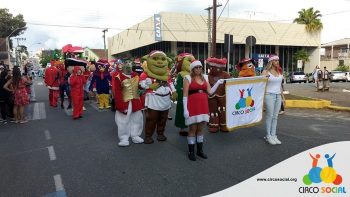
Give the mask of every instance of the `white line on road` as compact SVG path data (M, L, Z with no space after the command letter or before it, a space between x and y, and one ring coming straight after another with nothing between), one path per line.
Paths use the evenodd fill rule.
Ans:
M48 146L50 147L46 147L48 148L49 156L51 161L54 160L56 160L56 156L53 146Z
M45 130L44 132L46 140L50 140L51 139L51 135L49 131L50 130Z
M61 175L59 174L55 175L54 174L54 179L56 191L64 190L64 187L62 183Z
M46 115L45 106L43 102L38 102L40 103L36 103L34 104L33 115L32 120L42 119L46 119Z

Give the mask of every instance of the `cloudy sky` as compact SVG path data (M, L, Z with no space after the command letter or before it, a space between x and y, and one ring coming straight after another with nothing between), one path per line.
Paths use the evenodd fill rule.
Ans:
M108 27L107 37L112 36L125 29L152 16L154 14L162 11L181 12L202 15L208 15L204 9L212 4L212 0L113 0L86 1L78 0L70 0L50 1L38 0L34 1L16 0L1 0L0 8L8 8L11 13L15 15L19 13L23 14L28 28L24 35L19 36L27 39L21 43L29 47L29 51L34 51L40 48L50 49L59 48L68 43L78 46L94 48L103 48L102 30ZM348 21L350 17L350 0L293 0L289 1L285 0L242 0L230 1L224 10L222 10L227 0L216 0L223 5L218 10L218 15L222 11L222 16L227 17L260 20L278 21L291 23L293 19L297 17L297 12L303 8L313 7L318 10L323 14L322 20L324 27L321 38L322 43L350 37L350 24Z

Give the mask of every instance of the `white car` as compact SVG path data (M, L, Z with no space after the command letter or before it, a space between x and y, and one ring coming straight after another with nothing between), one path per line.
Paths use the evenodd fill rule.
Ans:
M347 82L350 82L350 72L346 72L346 76Z
M332 71L330 75L330 81L332 82L337 81L341 81L346 82L347 80L346 72L338 71Z

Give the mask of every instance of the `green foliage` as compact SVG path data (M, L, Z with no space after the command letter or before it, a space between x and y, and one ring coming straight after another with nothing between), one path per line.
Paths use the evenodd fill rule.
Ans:
M303 62L303 68L305 63L305 62L309 62L309 55L306 49L302 48L304 49L301 49L295 52L294 56L293 57L293 63L294 61L296 65L297 63L298 60L302 60Z
M25 22L22 14L17 14L19 15L13 16L10 12L9 14L9 10L5 8L0 8L0 37L4 37L4 38L10 35L11 34L10 38L11 37L14 37L19 35L23 33L25 30L26 29L21 29L17 31L13 32L15 30L26 26L26 22Z
M298 18L295 18L293 22L296 23L301 24L305 24L306 26L306 31L311 33L320 31L323 29L323 25L320 18L322 17L322 16L319 10L315 10L315 12L313 7L307 9L303 9L297 13L299 14Z
M237 78L239 75L239 71L237 69L233 69L230 73L231 76L235 78Z
M49 63L51 60L56 59L54 60L62 59L62 57L61 50L59 49L56 49L52 50L47 53L42 53L41 57L40 58L40 65L44 68L46 67L47 63Z
M341 65L340 65L334 70L338 71L347 72L349 71L349 66Z

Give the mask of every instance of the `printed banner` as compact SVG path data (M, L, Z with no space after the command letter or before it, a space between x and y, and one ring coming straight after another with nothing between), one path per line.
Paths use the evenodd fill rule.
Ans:
M226 81L226 120L227 128L231 131L238 128L252 126L258 123L262 120L263 104L264 97L267 80L267 78L265 77L260 76L258 77L236 78L230 79Z
M350 148L350 141L342 141L323 145L307 150L283 161L248 179L231 187L207 196L209 197L244 196L275 197L349 197L350 179L350 169L349 167L350 159L348 151Z
M161 30L161 15L159 14L154 14L154 29L155 37L155 41L162 41Z

